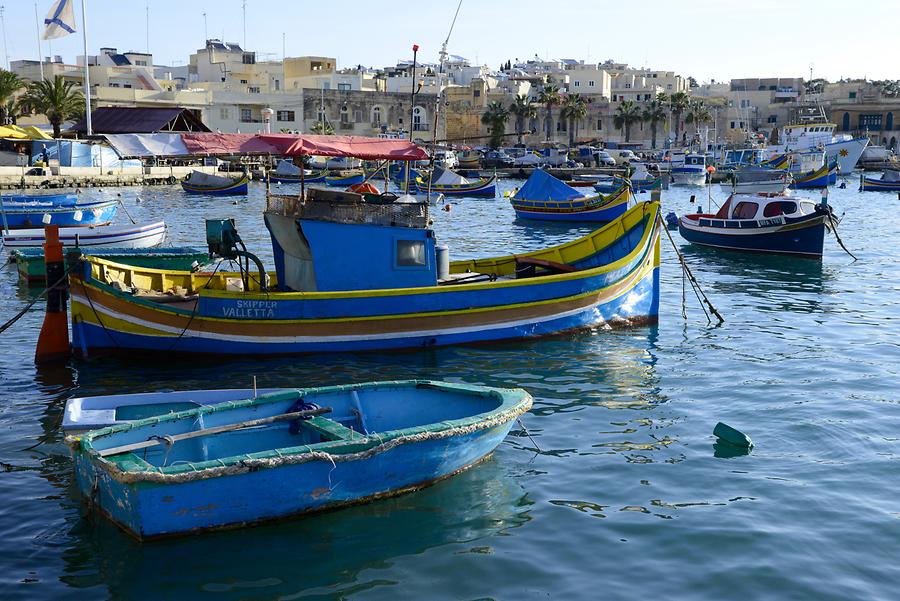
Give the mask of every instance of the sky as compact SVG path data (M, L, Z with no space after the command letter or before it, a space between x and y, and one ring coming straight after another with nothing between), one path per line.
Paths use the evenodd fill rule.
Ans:
M504 61L539 57L574 58L596 63L610 58L637 67L671 70L702 82L747 77L810 77L823 77L832 81L842 78L900 79L896 41L896 25L900 20L900 0L725 0L569 0L552 4L542 0L464 0L447 51L498 69ZM419 44L419 59L435 63L459 0L394 1L246 0L246 48L258 52L258 60L281 59L283 48L288 56L316 55L337 57L339 68L360 65L383 67L412 57L412 44ZM89 55L103 46L140 51L147 51L147 9L149 5L149 48L156 64L184 65L192 52L204 46L204 12L207 36L244 44L242 0L86 0ZM4 7L4 51L10 60L38 57L34 0L0 0ZM70 64L82 53L80 0L74 0L79 33L43 43L43 55L57 54ZM42 22L54 0L37 0L36 7Z

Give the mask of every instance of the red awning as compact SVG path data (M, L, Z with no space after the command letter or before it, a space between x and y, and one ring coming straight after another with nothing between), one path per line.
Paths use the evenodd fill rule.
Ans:
M182 133L182 139L190 155L230 155L253 154L281 154L281 150L274 145L260 139L260 135L254 134L192 133Z
M337 157L351 157L370 160L398 160L402 161L425 160L429 158L426 152L411 141L398 139L387 139L366 137L318 135L263 134L258 138L283 148L280 153L287 156L310 155ZM291 139L290 145L284 146L286 139Z

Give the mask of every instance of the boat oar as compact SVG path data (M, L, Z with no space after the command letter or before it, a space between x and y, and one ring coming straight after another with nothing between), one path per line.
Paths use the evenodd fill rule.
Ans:
M305 418L324 414L333 411L330 407L318 408L318 409L299 411L227 425L198 430L169 436L158 436L145 441L123 445L98 451L100 458L164 444L170 446L178 441L222 433L279 422Z

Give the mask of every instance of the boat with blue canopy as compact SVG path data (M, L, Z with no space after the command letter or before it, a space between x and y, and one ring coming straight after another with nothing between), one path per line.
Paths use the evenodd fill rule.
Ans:
M560 221L581 221L608 222L622 216L627 210L630 194L627 182L622 183L615 191L607 195L597 194L587 196L541 169L534 170L524 185L511 197L510 201L518 218Z
M900 191L900 171L893 169L887 169L882 174L880 178L868 177L862 175L860 181L860 191Z
M112 222L116 215L119 205L119 200L81 201L76 194L50 194L48 195L3 195L0 200L0 226L4 229L17 229L41 227L45 225L57 225L61 227L98 226Z
M467 469L491 454L508 434L515 420L532 406L532 397L523 390L426 381L396 381L286 390L129 422L65 438L74 458L77 487L91 506L130 534L142 540L242 526L339 507L414 491Z
M654 323L659 312L659 203L641 202L608 225L575 240L546 249L491 258L450 261L448 248L438 244L430 223L428 204L407 196L362 194L309 187L299 195L268 195L264 221L271 239L276 271L267 273L260 260L245 250L232 220L208 220L207 241L214 257L250 259L257 268L236 273L197 273L140 268L86 255L70 275L74 349L84 355L127 349L168 353L225 354L281 354L429 348L448 345L534 337L583 328ZM319 154L330 152L362 153L365 159L424 158L425 152L410 142L352 138L340 145L330 136L301 136L281 152Z

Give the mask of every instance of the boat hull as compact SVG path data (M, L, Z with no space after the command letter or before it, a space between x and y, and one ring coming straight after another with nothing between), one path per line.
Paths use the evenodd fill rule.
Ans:
M816 214L796 219L775 218L769 221L780 222L766 227L744 228L736 220L706 219L692 220L682 217L679 221L679 232L684 239L693 244L704 246L740 251L792 255L816 258L821 258L823 253L825 226L827 218L824 214Z
M116 290L85 273L70 277L74 348L84 354L106 350L122 349L219 355L262 354L271 355L397 349L424 349L432 347L534 337L602 325L637 325L655 322L659 311L659 246L658 203L643 203L594 234L614 242L572 261L575 272L529 278L505 279L463 285L331 293L233 293L216 290L202 290L196 309L178 310L142 300ZM504 274L515 271L516 256L499 259L457 262L450 269L456 273L483 271L493 265ZM84 267L97 273L108 268L99 260Z
M704 186L706 183L707 175L705 171L687 170L683 171L678 168L673 168L671 172L672 184L678 186Z
M446 196L496 198L496 177L483 178L477 182L464 185L445 185L433 184L431 188L431 193L436 194L442 194ZM417 183L416 189L421 193L428 193L428 188L427 184Z
M109 201L74 204L61 204L43 201L29 202L8 202L4 199L3 211L6 219L0 221L0 227L5 225L12 229L23 229L55 225L62 227L96 226L108 224L115 218L119 205L118 201ZM44 223L45 215L50 217L49 223Z
M863 137L850 140L836 142L825 145L825 163L837 162L840 173L845 174L849 174L855 169L862 154L869 142L868 138Z
M182 187L185 192L189 194L206 195L218 196L227 195L244 195L248 194L249 177L245 176L230 184L216 187L192 185L182 180Z
M900 191L900 181L883 181L879 178L873 178L863 177L861 180L860 191L873 191L896 192Z
M109 226L94 228L61 228L59 234L59 238L64 247L92 247L148 248L158 246L165 240L166 226L163 221L142 226L126 227L115 227ZM28 248L41 247L45 240L43 229L17 230L3 239L4 246L11 248Z
M301 179L300 175L277 175L273 173L269 175L269 180L274 183L302 183L319 183L324 182L327 176L327 172L322 172L318 174L312 174Z
M835 183L837 179L838 163L832 162L828 166L824 166L818 169L808 173L796 176L790 187L796 189L803 189L824 188Z
M177 247L159 248L149 251L142 249L100 246L91 251L92 256L101 256L116 262L138 266L163 269L184 270L190 270L192 265L196 262L203 263L209 260L208 251L192 248L181 248ZM46 279L46 267L42 248L23 248L10 251L11 258L16 264L20 279L30 284L43 284Z
M363 183L365 180L365 174L360 174L347 177L326 177L324 181L329 186L349 186Z
M787 188L787 183L781 180L774 181L740 182L735 184L727 183L720 183L721 191L728 193L735 193L742 194L749 193L782 194Z
M539 220L562 221L597 222L610 222L622 216L627 210L630 194L627 187L620 186L617 191L606 197L598 195L572 200L531 200L514 197L510 200L517 218Z

